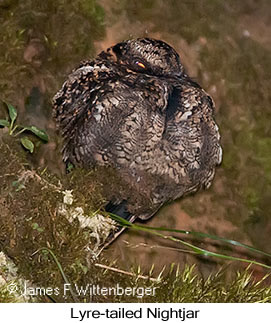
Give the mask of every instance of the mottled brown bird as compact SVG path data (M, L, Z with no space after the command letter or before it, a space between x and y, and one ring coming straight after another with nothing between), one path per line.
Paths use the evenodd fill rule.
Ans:
M63 160L84 168L92 168L96 166L107 166L114 169L118 175L127 185L127 194L119 192L117 186L109 199L111 200L106 209L132 221L138 217L145 220L153 216L163 204L200 189L209 187L215 174L215 167L221 162L222 156L219 131L214 119L214 105L210 96L194 81L187 75L176 51L163 41L147 38L121 42L100 53L96 59L83 62L70 75L54 98L54 113L57 124L64 139Z

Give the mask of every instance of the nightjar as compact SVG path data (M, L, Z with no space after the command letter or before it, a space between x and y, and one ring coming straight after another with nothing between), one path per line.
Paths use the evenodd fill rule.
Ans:
M184 195L210 186L214 176L216 166L221 163L222 152L218 127L214 119L214 104L211 97L193 80L186 73L177 52L164 41L146 38L121 42L100 53L95 59L83 62L70 74L60 90L53 99L55 119L64 141L63 152L63 162L71 163L77 167L89 168L102 167L113 169L127 187L126 194L116 187L109 198L106 210L133 221L138 217L144 220L153 216L162 205Z

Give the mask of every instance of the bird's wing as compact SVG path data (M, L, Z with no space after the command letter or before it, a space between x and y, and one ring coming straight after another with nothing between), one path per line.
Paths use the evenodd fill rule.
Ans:
M65 82L60 90L53 99L54 111L55 120L64 140L63 155L64 162L68 160L75 164L82 164L84 155L90 155L93 151L87 152L87 148L93 148L100 144L99 139L96 143L94 136L89 135L97 129L96 124L103 125L110 123L108 119L112 113L108 111L120 103L116 101L104 102L105 93L111 93L112 89L109 81L113 82L115 77L112 73L111 68L100 62L93 61L82 65L71 74ZM114 130L113 124L117 126L117 122L113 123L110 127L105 128L109 135L103 134L103 138L108 138L108 145L110 144ZM105 115L104 106L106 106L108 118Z
M53 98L53 105L54 115L57 125L65 139L68 134L69 137L82 115L91 114L93 105L92 103L97 93L103 85L103 79L105 79L107 75L101 77L102 74L106 74L106 67L103 68L93 61L81 66L70 74L60 90Z
M219 141L220 137L218 129L214 119L214 105L210 96L202 89L193 83L187 83L183 85L181 84L174 88L168 101L165 131L163 135L164 143L164 149L170 160L169 166L167 172L169 179L173 179L177 183L184 185L183 193L194 191L202 187L208 186L214 174L214 168L221 162L222 150ZM176 196L173 195L173 199L179 197L181 193Z
M103 166L108 160L122 163L121 157L125 158L145 140L145 136L150 137L146 130L153 127L147 123L149 119L157 128L162 123L154 116L157 110L158 116L162 114L161 110L165 107L167 91L162 85L158 88L158 81L154 82L143 76L129 74L121 78L104 65L94 63L90 65L84 65L71 74L61 89L54 98L54 113L56 121L64 139L64 161L68 160L75 164L92 166L93 162Z

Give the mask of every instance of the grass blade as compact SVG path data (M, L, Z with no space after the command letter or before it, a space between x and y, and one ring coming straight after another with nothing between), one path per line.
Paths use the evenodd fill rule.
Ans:
M195 252L195 253L199 255L216 257L221 259L239 261L257 265L261 266L265 268L271 269L271 266L266 265L262 263L252 260L236 257L226 255L209 251L198 247L192 244L172 236L167 236L157 231L165 231L186 234L191 234L198 237L202 237L206 238L207 237L216 240L218 240L248 249L257 253L271 257L271 255L255 248L246 245L233 240L230 240L212 235L209 235L204 233L173 229L150 227L134 224L114 214L110 214L110 217L116 221L123 226L129 227L136 230L148 232L157 236L176 242L180 243L184 245Z
M45 247L42 247L32 254L32 256L33 256L38 253L44 250L45 251L49 253L51 255L59 270L65 283L69 285L70 287L70 291L74 301L77 302L78 302L78 300L73 291L71 284L67 278L61 265L57 258L52 250Z

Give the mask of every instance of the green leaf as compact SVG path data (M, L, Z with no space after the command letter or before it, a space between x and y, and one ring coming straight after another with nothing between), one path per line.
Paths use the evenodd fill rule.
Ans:
M5 127L9 127L10 126L10 122L7 120L0 119L0 126Z
M25 137L20 140L22 145L28 150L31 152L29 153L33 153L34 149L34 145L33 142L28 139L28 138Z
M38 231L39 232L43 232L44 230L44 228L40 227L38 223L34 222L36 223L32 223L32 227L33 229Z
M32 223L32 228L35 230L39 228L39 227L38 223Z
M43 141L48 142L49 139L48 136L45 131L44 131L40 129L35 126L31 126L29 127L25 127L25 128L33 133L38 137L43 140Z
M20 191L26 188L24 184L17 180L12 182L12 186L16 188L16 192Z
M17 115L17 111L15 107L8 103L6 103L6 104L8 108L10 118L12 123L14 123L15 119L16 121Z
M67 173L69 173L74 169L74 165L73 164L69 162L66 168Z

